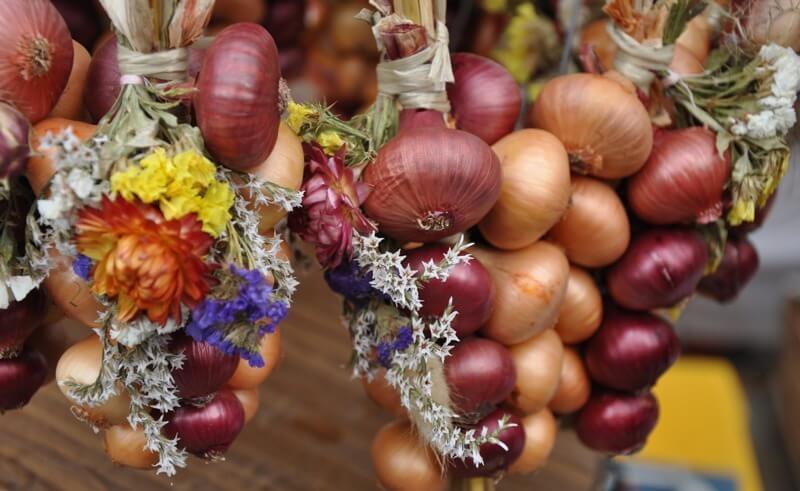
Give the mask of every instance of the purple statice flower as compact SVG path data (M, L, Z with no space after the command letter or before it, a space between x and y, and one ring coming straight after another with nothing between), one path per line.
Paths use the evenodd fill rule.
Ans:
M203 341L213 345L227 354L237 354L248 361L251 366L260 367L265 363L260 353L260 343L263 336L274 331L278 323L286 317L288 308L285 302L272 300L272 288L258 271L241 269L232 264L229 269L218 272L219 285L212 290L211 294L193 309L190 321L186 327L186 333L198 341Z
M72 268L74 273L85 281L89 281L91 277L91 273L93 268L93 262L89 257L82 254L78 254L74 259L72 264Z
M361 270L354 262L344 261L335 268L326 270L325 274L325 278L330 288L337 293L352 301L358 301L373 296L377 293L371 286L372 276L370 272Z
M401 352L407 349L413 342L413 332L410 326L404 326L399 329L395 338L392 342L382 341L379 342L376 348L378 362L384 367L388 369L390 366L393 356L395 352Z

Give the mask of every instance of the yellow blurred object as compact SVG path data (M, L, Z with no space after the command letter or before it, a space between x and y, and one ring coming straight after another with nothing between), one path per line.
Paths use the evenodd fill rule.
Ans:
M660 418L644 449L639 454L629 459L661 463L693 470L724 474L736 478L740 491L762 491L761 480L748 424L749 414L747 400L735 369L730 363L723 359L687 356L680 359L658 383L654 390L660 405Z

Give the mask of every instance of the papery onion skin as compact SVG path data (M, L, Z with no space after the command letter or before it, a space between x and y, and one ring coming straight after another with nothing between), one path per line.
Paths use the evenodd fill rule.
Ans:
M800 51L800 7L792 0L759 0L748 2L733 2L737 4L743 4L744 10L741 17L745 30L751 41L759 45L764 45L772 43L791 48L796 52Z
M586 271L571 264L565 297L560 309L558 321L554 329L564 343L569 344L579 343L589 338L599 327L602 321L603 309L601 293L594 280Z
M43 355L37 351L27 348L17 358L0 360L0 412L19 408L27 404L44 382L48 371L47 363Z
M181 331L172 335L169 346L171 352L177 354L183 354L185 358L181 368L172 371L172 375L176 385L178 395L182 398L189 399L208 395L217 391L228 381L235 371L239 362L239 356L232 354L225 354L215 346L206 342L196 341Z
M491 145L504 136L512 132L519 117L521 106L521 97L519 87L509 72L501 65L490 59L471 53L453 53L451 58L455 82L447 85L447 92L451 105L451 113L455 119L456 128L472 133Z
M164 434L170 438L178 437L178 445L194 455L204 458L212 458L222 455L230 446L236 438L244 425L245 412L242 405L234 394L229 390L221 390L215 394L212 400L202 407L190 405L181 406L166 416L167 422L163 429Z
M371 450L372 463L378 480L383 489L390 491L445 491L448 487L448 482L432 450L424 445L407 420L397 420L386 425L378 431L372 443Z
M105 430L104 435L105 452L114 463L135 469L146 470L152 469L157 463L159 459L159 453L144 449L147 443L147 439L142 428L133 429L126 423L124 424L111 426Z
M709 223L719 218L723 210L723 191L731 175L731 156L728 150L722 158L716 150L716 134L703 127L691 127L682 129L657 131L654 137L653 150L644 168L629 180L628 196L631 207L640 218L652 224L671 224L688 222Z
M362 385L367 396L376 404L394 416L404 418L407 416L407 411L402 405L399 393L385 380L385 370L380 370L370 381L365 377L361 379Z
M675 46L673 59L669 66L670 70L680 76L698 75L704 73L704 67L701 61L697 59L693 52L687 48L677 43Z
M85 385L94 383L100 374L102 359L102 346L98 336L94 334L75 344L66 350L59 360L56 369L56 378L59 388L68 400L75 403L69 396L69 390L63 383L69 380ZM96 426L101 428L124 423L128 417L130 405L130 398L128 392L118 383L116 389L117 393L100 406L88 407L75 406L73 410Z
M0 101L11 103L32 123L36 123L47 115L56 103L67 83L73 61L72 39L66 24L56 8L47 0L4 0L0 5Z
M264 367L252 367L247 360L240 359L236 370L227 383L228 386L235 389L249 389L257 387L269 376L279 363L282 355L280 330L276 330L274 333L264 335L262 339L260 352L265 363Z
M449 469L455 475L461 477L487 477L509 468L522 454L525 444L525 429L520 418L514 414L502 409L497 409L485 417L474 426L477 435L481 433L485 427L490 433L498 428L501 418L508 416L508 422L517 425L499 432L497 438L507 446L507 451L495 443L487 443L480 446L479 451L485 463L481 466L476 466L473 460L469 457L464 460L455 459L450 462Z
M754 220L751 222L744 222L734 227L729 227L729 232L733 235L745 235L753 232L761 227L765 223L771 212L777 197L777 190L770 197L765 204L756 210Z
M564 147L556 137L545 131L533 129L524 129L506 136L492 146L500 161L502 170L502 184L499 198L489 213L478 225L482 234L493 246L503 249L519 249L534 243L556 224L567 210L570 196L570 170L568 156Z
M25 342L42 321L45 311L45 297L42 291L37 288L28 293L25 299L18 301L12 301L7 308L0 310L0 360L16 357Z
M381 148L376 159L364 172L363 181L374 188L363 205L367 216L377 221L383 233L402 242L432 242L466 230L476 224L493 206L500 194L501 172L498 158L487 144L475 136L462 131L443 128L416 128L403 131Z
M31 127L25 116L11 105L0 102L0 128L4 129L0 135L0 177L5 178L14 177L25 172L31 152L29 144L29 134Z
M572 182L572 192L569 207L561 220L550 231L548 237L553 241L563 247L567 256L572 263L587 267L596 268L609 265L621 257L628 247L630 240L630 225L624 206L616 192L607 184L594 178L574 176Z
M574 348L565 346L561 374L556 392L548 404L548 408L556 414L570 414L576 412L585 405L591 395L591 382L580 353Z
M703 275L708 259L707 247L702 237L695 230L680 228L655 228L646 231L634 239L624 257L610 269L607 275L607 286L611 297L617 304L632 310L648 310L671 307L693 293Z
M83 98L87 80L90 61L90 56L87 50L81 44L76 41L72 41L74 54L73 59L73 63L66 86L54 107L48 115L48 118L58 117L77 120L85 119L85 114Z
M586 366L592 379L605 386L617 390L634 392L652 386L656 381L677 359L681 351L680 342L671 325L657 316L643 312L627 312L616 309L609 309L601 327L589 341L586 346L585 353Z
M458 413L463 415L480 414L484 413L507 398L515 387L517 377L513 359L508 349L500 343L487 339L473 337L465 339L455 345L444 362L444 372L449 390L450 399Z
M470 250L490 272L496 288L495 308L489 320L480 332L485 336L507 345L520 343L554 326L566 291L569 271L569 262L559 248L552 244L540 241L518 251L500 251L476 246Z
M521 455L509 468L510 474L528 474L540 468L545 464L555 445L558 429L558 424L552 413L547 408L522 418L522 425L525 431L525 442Z
M420 289L420 299L423 305L418 314L425 316L442 316L452 297L453 309L459 313L451 324L460 340L480 329L490 317L494 309L495 287L489 272L477 259L473 258L469 263L460 263L452 269L446 281L433 279L424 283ZM420 274L424 268L423 264L432 261L437 265L449 250L449 246L441 244L431 244L407 252L405 263Z
M699 14L690 20L687 24L683 32L676 41L676 45L687 49L702 66L706 61L711 48L711 44L713 35L713 29L708 20L704 14Z
M531 414L537 412L546 407L556 393L561 376L564 353L563 345L557 335L550 329L531 339L510 347L510 351L516 371L517 379L512 393L509 398L511 405L524 414Z
M278 85L281 77L277 49L271 36L264 28L255 24L242 23L230 26L218 34L206 52L196 85L198 91L194 98L195 115L207 148L219 163L237 170L245 170L257 165L266 159L276 143L280 118Z
M582 73L559 76L547 82L537 98L529 115L529 123L534 127L543 129L555 135L564 145L570 156L573 170L607 179L614 179L628 176L639 170L646 161L652 146L652 135L650 119L647 111L635 95L625 90L619 83L599 75Z
M759 265L759 257L757 251L751 242L745 237L729 237L726 243L723 257L719 266L715 272L701 280L698 289L700 293L721 303L733 301L757 272Z
M651 393L629 394L611 391L597 390L577 417L575 426L576 432L581 441L588 447L599 452L614 454L631 454L641 449L657 422L659 413L658 402Z
M602 64L605 70L610 70L614 68L614 60L617 50L616 45L607 33L608 18L601 18L588 23L581 29L580 40L581 45L588 45L592 48Z

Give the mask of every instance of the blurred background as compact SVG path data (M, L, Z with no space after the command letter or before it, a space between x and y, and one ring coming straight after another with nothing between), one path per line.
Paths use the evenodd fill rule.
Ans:
M722 305L699 297L692 300L677 325L686 355L655 389L662 401L662 422L640 456L608 463L579 450L567 440L560 442L552 463L534 479L506 482L501 489L644 489L778 491L800 489L800 424L793 416L800 413L800 271L800 135L795 128L792 161L766 224L751 235L760 255L761 270L734 302ZM336 321L338 301L322 287L319 272L310 272L301 281L305 285L287 326L285 363L269 386L264 411L257 417L255 430L231 451L229 465L189 471L175 482L175 487L228 487L232 482L245 489L371 489L368 443L385 416L367 401L356 382L347 382L348 336ZM365 109L376 97L375 68L377 53L370 28L353 17L369 4L364 0L218 0L209 36L235 22L256 22L266 26L279 46L282 70L296 101L335 101L334 111L346 118ZM565 21L577 18L581 24L596 16L601 3L543 0L534 3L511 0L450 0L447 7L452 51L473 51L504 63L527 94L534 94L544 77L570 67L574 57L562 58L563 44L577 45L577 39L565 39ZM0 464L0 489L91 489L159 487L169 484L150 476L126 474L125 481L108 481L106 474L115 470L99 454L98 441L87 436L85 427L57 425L47 436L38 437L25 429L47 424L56 406L62 414L65 405L52 386L37 396L29 409L0 418L0 432L4 441ZM95 0L52 0L67 20L74 38L92 52L112 37ZM59 454L74 461L91 479L66 481L41 477L50 470L70 472L71 467L59 461ZM39 464L28 464L16 456L34 452L43 457ZM522 3L534 6L533 14L519 14ZM60 442L56 453L52 439Z

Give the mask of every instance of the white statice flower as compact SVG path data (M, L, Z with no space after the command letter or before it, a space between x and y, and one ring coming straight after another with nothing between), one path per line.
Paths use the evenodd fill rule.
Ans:
M742 119L732 119L730 129L734 135L762 139L785 135L796 123L796 113L794 107L798 91L800 91L800 56L791 49L774 44L762 46L758 56L764 62L764 66L758 68L758 72L771 76L770 95L759 99L758 103L763 110L757 113L745 115Z
M78 198L84 200L90 197L95 187L95 182L87 170L76 168L72 168L67 176L67 182L69 186Z
M26 296L39 284L29 276L21 275L23 276L12 276L0 279L0 309L7 309L12 302L25 300Z

